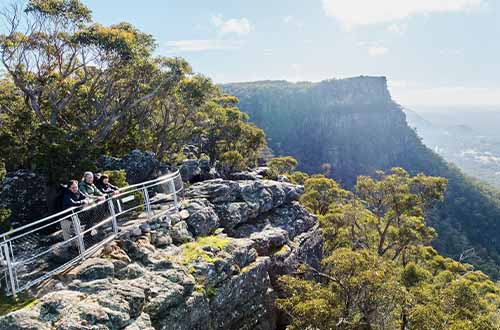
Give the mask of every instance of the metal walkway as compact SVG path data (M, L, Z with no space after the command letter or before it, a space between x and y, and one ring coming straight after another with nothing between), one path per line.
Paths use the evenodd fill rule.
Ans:
M0 272L1 286L6 288L6 293L14 296L77 264L95 253L106 244L120 235L121 227L143 213L150 219L178 209L178 203L183 186L179 171L146 182L121 188L119 194L83 208L71 208L0 235ZM70 237L63 238L62 228L66 228L66 232L70 233Z

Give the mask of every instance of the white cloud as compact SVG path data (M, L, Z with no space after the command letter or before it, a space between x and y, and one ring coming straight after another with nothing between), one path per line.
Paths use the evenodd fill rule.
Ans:
M287 16L283 18L283 22L285 23L289 23L294 20L294 16Z
M232 50L241 48L243 42L240 40L231 40L209 39L203 39L199 40L184 40L170 41L166 43L168 53L183 52L196 52L214 50Z
M385 47L381 46L372 46L367 49L369 55L372 56L382 56L386 55L389 51L389 49Z
M349 29L356 26L391 22L403 19L417 14L437 12L453 12L462 11L478 7L485 1L483 0L378 0L374 1L360 0L322 0L323 9L326 15L337 19L345 28Z
M231 33L243 35L250 33L254 29L250 22L247 18L242 18L236 19L236 18L225 20L222 15L216 15L212 17L212 22L219 30L223 34L231 34Z
M407 28L407 24L405 23L394 23L390 25L385 29L389 32L400 35L404 35L406 32Z

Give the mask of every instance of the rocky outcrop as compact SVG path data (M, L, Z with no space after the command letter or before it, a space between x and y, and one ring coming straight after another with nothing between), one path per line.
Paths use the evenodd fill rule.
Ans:
M321 256L322 238L316 219L296 202L304 188L286 183L264 180L247 180L235 181L216 179L194 184L187 190L179 212L140 222L123 232L120 239L106 247L100 255L85 261L43 290L37 304L0 318L0 329L117 329L133 330L140 329L173 330L240 329L274 330L278 317L273 302L278 294L276 283L278 276L292 272L302 261L316 266Z
M217 178L219 175L215 169L216 168L211 167L209 160L192 159L188 159L183 161L183 162L179 168L180 173L184 182L188 182L193 183Z
M132 150L129 154L122 158L118 158L105 155L99 158L97 162L98 167L102 170L125 170L127 175L127 182L130 184L134 184L146 181L157 177L170 171L171 171L170 167L157 160L154 153L150 152L143 152L139 150Z
M17 227L44 216L48 214L47 200L46 179L28 170L19 170L17 171L8 173L0 184L0 208L6 208L11 210L11 225Z

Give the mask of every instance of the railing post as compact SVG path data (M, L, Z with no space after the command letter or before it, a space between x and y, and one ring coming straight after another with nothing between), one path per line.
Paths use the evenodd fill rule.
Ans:
M113 231L116 235L118 232L118 227L115 210L114 207L113 200L111 197L108 201L108 205L109 209L112 219L112 225Z
M78 246L80 254L80 256L83 260L85 249L85 244L84 246L83 236L81 232L81 226L78 215L77 214L73 214L71 218L72 218L72 221L76 236L78 237Z
M146 208L148 219L151 219L151 209L149 197L149 192L148 194L147 188L143 188L144 198L144 204Z
M175 186L174 179L171 179L169 182L169 188L172 192L173 197L174 201L175 208L178 209L179 209L179 207L177 195Z
M14 273L13 267L11 262L10 255L9 246L8 248L7 244L2 245L6 263L9 275L9 278L12 294L15 299L17 297L15 284Z

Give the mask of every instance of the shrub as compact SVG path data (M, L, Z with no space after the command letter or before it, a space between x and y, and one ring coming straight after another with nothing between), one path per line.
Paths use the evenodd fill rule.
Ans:
M270 176L275 179L280 175L286 175L290 174L294 171L298 164L297 160L289 155L284 157L280 157L272 158L267 164L269 168L270 172Z

